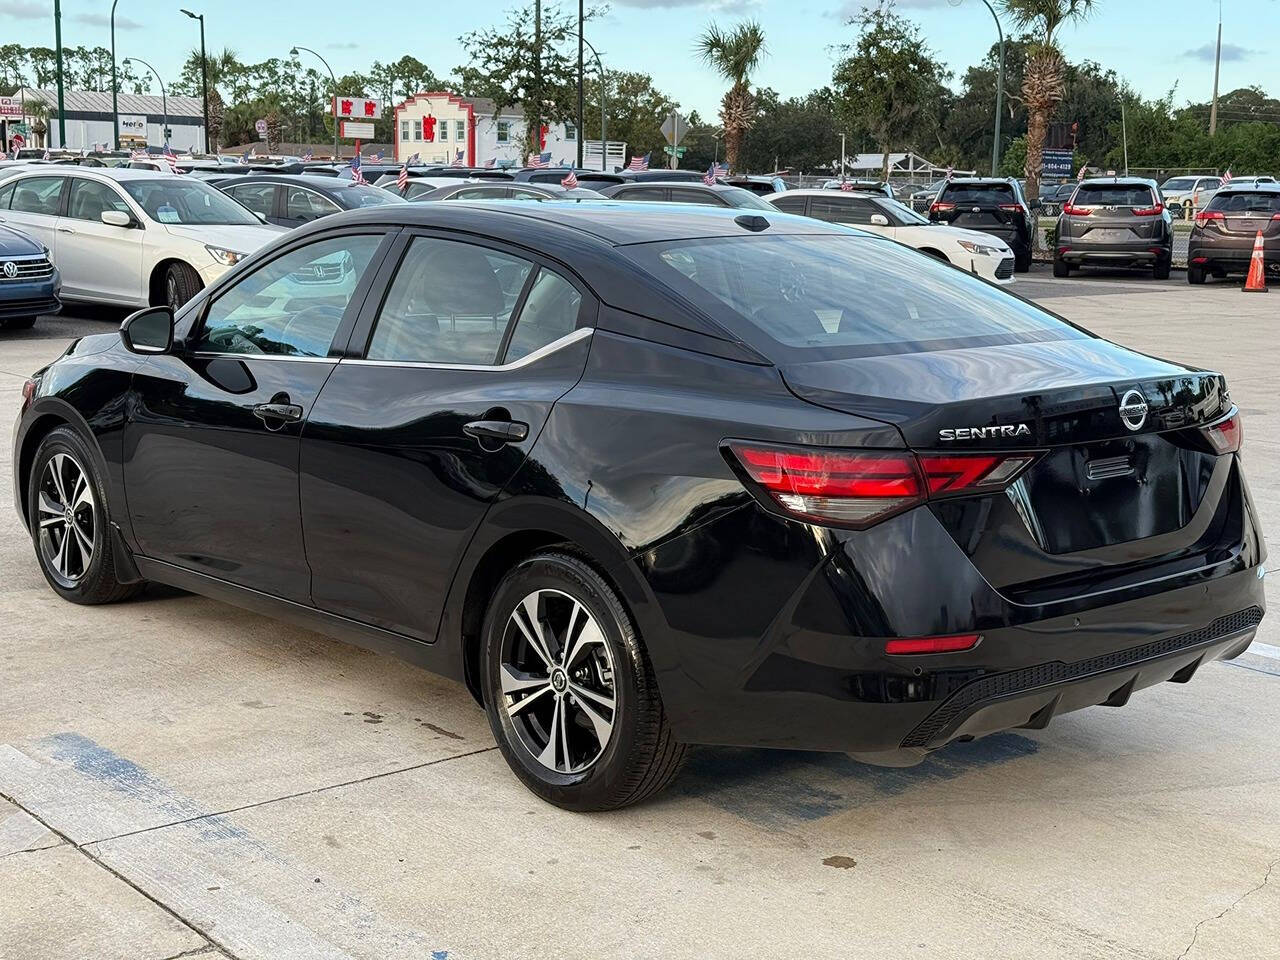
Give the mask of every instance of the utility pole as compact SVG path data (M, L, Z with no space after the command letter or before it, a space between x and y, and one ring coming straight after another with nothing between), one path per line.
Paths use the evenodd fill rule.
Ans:
M541 61L542 45L541 22L541 0L535 0L535 26L534 45L535 49L534 78L533 128L529 132L529 141L532 153L541 153L542 99L543 95L542 82L542 65Z
M607 106L606 75L598 52L591 43L583 38L586 45L591 51L596 60L600 79L601 115L602 171L608 171L607 154L607 120L606 116ZM580 139L583 133L579 131Z
M119 150L118 78L117 71L115 41L115 13L118 0L113 0L110 13L110 35L112 66L112 95L113 117L113 149Z
M999 42L999 57L997 81L996 101L991 168L991 177L997 177L999 170L1003 100L1004 74L1005 64L1005 40L998 15L989 0L982 0L992 14L997 27Z
M1122 134L1123 148L1124 170L1124 175L1128 177L1129 171L1127 145L1127 127L1124 101L1121 102L1122 120Z
M584 0L579 0L578 23L578 93L577 116L577 151L576 166L582 169L584 161L584 34L583 30L584 20Z
M66 149L63 57L61 33L61 17L60 0L54 0L55 35L56 57L59 142L59 147Z
M1222 26L1222 4L1219 0L1219 18L1218 22L1214 77L1209 130L1210 137L1216 136L1219 87L1219 77L1221 56Z
M841 152L840 175L840 179L844 181L846 166L846 134L841 132Z

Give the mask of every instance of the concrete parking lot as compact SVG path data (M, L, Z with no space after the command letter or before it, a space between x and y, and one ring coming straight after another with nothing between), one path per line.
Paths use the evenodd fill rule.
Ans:
M1250 651L1234 662L1208 664L1189 684L1154 687L1119 710L1096 708L1059 718L1044 731L1018 731L952 747L905 771L868 767L839 755L700 748L673 789L650 804L612 814L574 815L540 803L506 770L481 711L463 688L386 658L198 597L158 588L125 605L82 609L60 601L46 585L11 505L10 434L24 376L63 351L69 337L114 329L115 314L43 319L32 332L0 332L0 918L0 960L235 958L245 959L768 958L1280 958L1280 617L1273 612ZM1108 337L1154 354L1222 368L1245 415L1247 474L1273 550L1280 544L1280 297L1243 295L1237 281L1194 288L1121 273L1055 280L1040 266L1016 290Z

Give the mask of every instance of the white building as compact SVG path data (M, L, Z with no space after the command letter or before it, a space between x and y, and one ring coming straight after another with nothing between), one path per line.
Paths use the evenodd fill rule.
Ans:
M446 92L425 92L414 94L395 106L395 159L402 162L417 152L424 164L452 163L460 149L466 166L483 166L491 159L499 166L524 166L527 159L524 116L519 104L497 111L491 99L463 97ZM569 124L553 124L547 126L544 150L551 153L550 165L577 164L577 130Z
M164 146L164 122L166 112L170 131L169 144L177 152L205 152L206 143L202 99L183 96L160 97L119 92L120 147ZM114 129L111 91L64 91L66 144L59 141L56 90L24 88L12 96L27 101L39 98L49 106L46 141L49 147L93 151L97 143L110 150L114 147Z

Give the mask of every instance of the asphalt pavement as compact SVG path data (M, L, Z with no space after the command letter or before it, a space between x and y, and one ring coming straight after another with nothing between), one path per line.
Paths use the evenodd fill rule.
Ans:
M1129 958L1280 958L1280 620L1273 612L1250 651L1234 662L1207 664L1188 685L1166 684L1141 693L1122 709L1093 708L1056 719L1045 731L1015 731L944 749L915 768L888 771L836 755L700 748L673 789L653 802L613 814L569 814L535 800L504 767L482 713L463 688L392 660L203 598L158 588L127 604L83 609L60 601L47 587L12 508L9 439L24 376L63 351L70 337L113 329L121 315L68 313L27 331L0 331L0 829L0 960L166 960L177 956L250 960L495 960L499 958ZM1163 283L1126 273L1055 280L1041 267L1014 288L1105 336L1154 354L1223 369L1246 420L1244 466L1272 548L1280 535L1280 299L1243 294L1236 283L1190 288L1181 274Z

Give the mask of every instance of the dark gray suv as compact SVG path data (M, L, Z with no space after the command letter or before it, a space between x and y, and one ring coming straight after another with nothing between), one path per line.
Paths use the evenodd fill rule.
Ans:
M1073 269L1087 265L1150 268L1156 280L1169 278L1172 255L1172 221L1154 180L1130 177L1108 177L1082 181L1064 207L1058 221L1054 267L1054 277L1068 277Z

